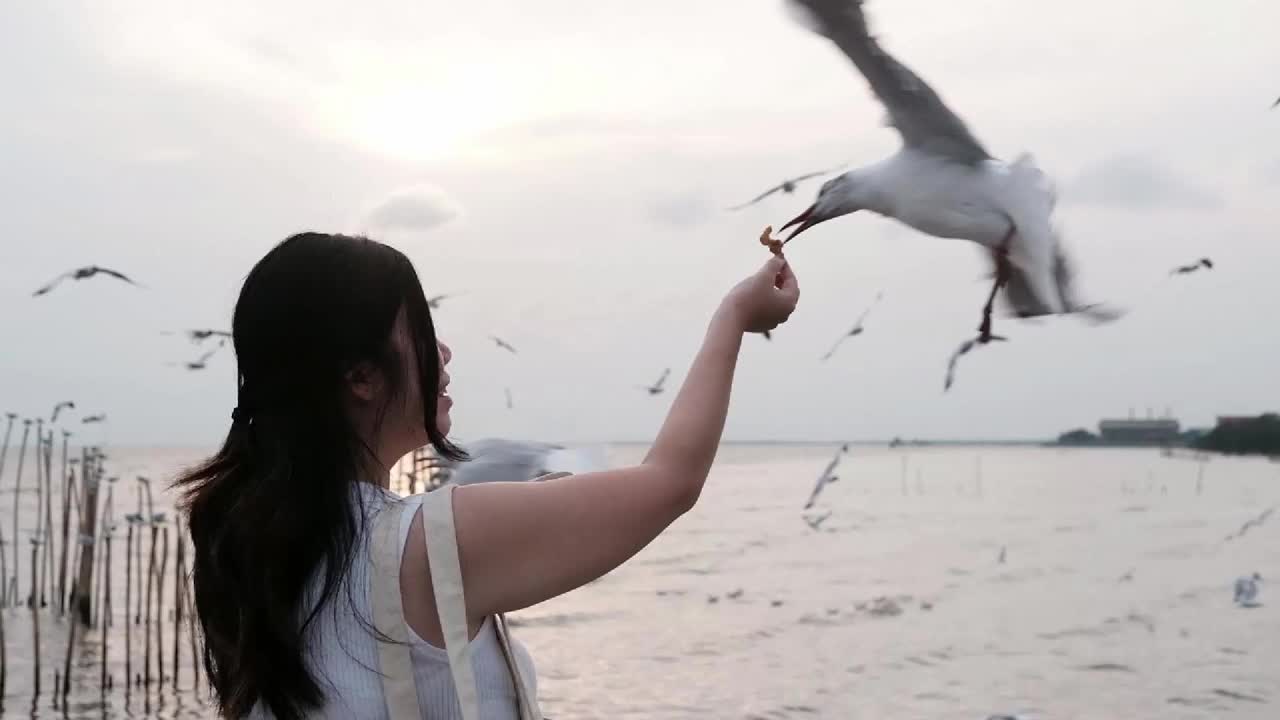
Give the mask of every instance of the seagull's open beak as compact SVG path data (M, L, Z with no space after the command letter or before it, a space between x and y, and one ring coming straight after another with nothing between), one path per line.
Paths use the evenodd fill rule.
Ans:
M784 231L796 225L796 229L784 240L784 244L795 238L798 234L822 221L824 219L815 216L817 204L814 204L780 228L779 232Z

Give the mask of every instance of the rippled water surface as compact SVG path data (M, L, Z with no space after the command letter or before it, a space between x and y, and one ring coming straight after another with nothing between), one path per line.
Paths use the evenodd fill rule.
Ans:
M1040 720L1075 718L1280 718L1280 586L1280 533L1280 513L1238 535L1244 524L1280 502L1280 464L1216 458L1204 465L1203 492L1196 492L1200 463L1144 450L1063 450L1047 448L853 448L815 510L832 514L816 531L803 522L801 509L833 446L726 446L698 506L626 566L594 584L514 616L515 631L537 660L543 710L554 720L598 718L923 718L970 720L1006 712ZM98 689L100 647L91 642L77 648L67 717L211 717L193 692L189 650L181 649L178 691L172 690L172 660L165 657L167 684L124 696L122 630L110 633L108 670L117 687L104 698ZM51 702L52 664L64 662L65 622L42 621L43 689L33 702L30 610L5 610L8 683L4 717L65 717ZM195 458L195 453L121 451L112 460L119 475L161 474ZM1232 582L1255 571L1264 576L1260 608L1244 609L1232 605ZM611 451L614 464L638 461L644 448L623 446ZM112 584L124 583L120 552ZM164 629L167 652L172 653L172 621Z

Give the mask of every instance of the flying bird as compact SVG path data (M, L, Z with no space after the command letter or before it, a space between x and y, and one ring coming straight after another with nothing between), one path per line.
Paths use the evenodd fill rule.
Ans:
M641 389L645 391L651 396L655 396L665 391L665 383L670 373L670 368L666 368L661 374L655 383L649 386L637 386Z
M95 424L105 422L107 418L106 414L99 414L95 415L92 415L82 418L82 424Z
M806 516L803 518L806 524L813 530L819 530L821 525L832 515L832 511L828 511L824 514L819 516Z
M1251 576L1239 578L1235 581L1233 602L1242 607L1249 608L1258 607L1257 598L1259 590L1259 584L1262 580L1261 574L1255 572Z
M128 283L138 287L137 283L119 271L94 265L80 268L65 273L34 292L33 297L41 296L51 291L63 281L69 279L78 281L90 278L100 274L106 275Z
M956 370L959 359L976 348L994 341L1005 341L1004 337L986 334L964 342L953 353L949 359L944 384L944 392L948 391L954 383Z
M818 177L829 174L844 167L840 166L808 173L785 180L754 198L742 204L728 208L733 211L742 209L757 203L766 198L778 192L789 194L794 193L799 183Z
M490 339L500 348L508 351L513 354L518 354L516 349L511 345L497 336L490 335Z
M834 473L843 456L848 450L848 444L844 444L837 452L823 471L803 508L806 510L811 509L814 505L818 497L828 483L834 482L839 479Z
M1214 262L1209 258L1202 258L1196 262L1176 267L1170 273L1171 276L1182 275L1193 273L1203 269L1214 269Z
M438 309L443 301L452 297L457 297L459 294L440 294L427 298L428 307L433 310Z
M204 370L207 366L208 361L226 345L226 338L222 338L217 345L201 354L196 360L183 363L182 364L188 371L195 371Z
M55 404L51 414L50 423L56 423L59 416L62 410L66 409L75 410L75 403L71 401L62 401Z
M192 343L199 344L211 338L216 337L224 339L232 339L232 333L228 331L211 329L190 329L181 332L189 338ZM170 335L174 333L165 331L161 334Z
M838 340L833 346L821 359L823 361L830 359L842 343L849 338L859 335L864 331L863 323L871 311L884 295L881 290L872 303L859 317L855 325Z
M995 280L979 326L980 338L991 339L991 316L997 292L1004 288L1006 301L1019 318L1082 312L1100 321L1112 319L1115 314L1076 302L1072 290L1072 275L1050 219L1056 204L1056 191L1028 153L1009 163L995 159L932 89L912 71L886 52L870 34L863 12L863 0L789 0L807 19L806 24L833 42L859 70L888 111L889 121L904 142L898 153L878 163L844 173L823 183L814 203L781 229L796 228L784 243L817 224L861 210L876 212L935 237L969 240L983 246L995 267Z

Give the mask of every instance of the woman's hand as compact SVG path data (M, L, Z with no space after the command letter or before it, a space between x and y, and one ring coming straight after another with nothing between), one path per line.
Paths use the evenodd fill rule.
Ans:
M773 329L787 320L795 309L799 298L799 290L796 278L785 258L773 255L761 269L735 286L724 299L721 308L731 316L743 332L765 332Z

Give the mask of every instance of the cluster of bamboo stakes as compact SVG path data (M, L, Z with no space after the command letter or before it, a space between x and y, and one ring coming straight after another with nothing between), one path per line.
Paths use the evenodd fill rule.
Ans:
M90 649L95 645L81 636L97 629L98 682L102 696L118 687L109 662L110 631L122 625L125 665L122 686L127 698L133 687L144 688L146 712L150 712L150 689L170 685L179 693L183 650L188 650L192 694L198 697L201 654L189 577L188 544L178 520L171 554L170 529L165 513L155 513L150 480L136 477L137 512L125 514L125 590L123 614L114 605L112 577L117 524L114 493L119 478L106 476L106 456L96 447L82 447L78 458L68 457L70 432L62 431L60 473L54 474L54 428L46 432L43 420L22 420L10 528L0 525L0 711L7 691L10 643L5 631L5 613L23 604L31 611L33 672L32 681L33 704L40 695L45 671L40 616L67 624L65 653L53 663L53 708L66 710L74 670L72 660L79 643ZM20 503L24 489L28 443L34 429L35 530L20 532ZM3 443L0 447L0 483L4 481L8 450L16 416L8 413ZM21 535L26 535L29 547L29 581L25 596L20 592ZM60 527L55 531L54 501L56 477L60 477ZM164 625L172 620L170 661L166 663ZM165 592L172 592L171 618L162 618ZM143 652L140 669L134 655L136 646ZM188 628L186 648L182 642L182 627ZM165 588L168 575L172 575L172 590Z

